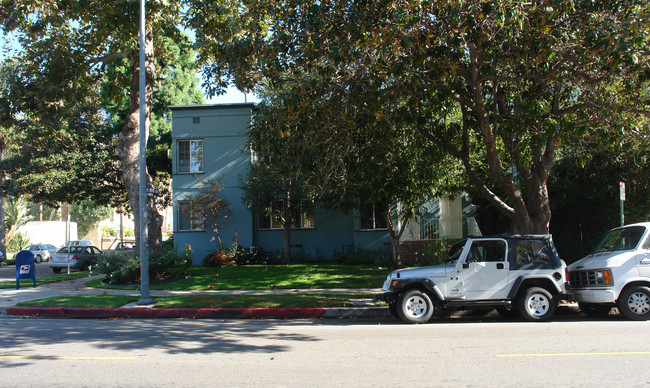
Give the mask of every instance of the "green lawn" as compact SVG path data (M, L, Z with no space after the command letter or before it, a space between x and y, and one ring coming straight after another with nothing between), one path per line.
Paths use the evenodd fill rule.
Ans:
M88 271L77 271L69 274L65 273L50 275L51 276L37 277L36 280L36 284L37 286L45 284L77 279L90 276ZM0 282L0 289L7 289L16 287L16 280ZM30 279L20 279L20 287L25 288L32 287L34 282Z
M216 268L208 267L190 267L191 277L168 283L151 286L151 290L196 290L277 289L362 288L380 288L389 270L368 265L310 264L293 264L289 265L258 265Z
M101 307L114 308L120 307L139 300L139 296L107 295L73 295L71 296L63 296L18 303L17 306L42 307L72 307L95 308Z
M327 294L312 295L302 294L293 294L289 295L227 295L220 296L192 295L155 297L155 308L211 308L228 307L261 308L278 307L282 308L291 307L345 307L350 306L350 299L364 299L370 301L375 301L376 295L362 294L339 294L335 295ZM105 307L110 308L119 307L139 300L139 296L97 295L76 295L56 297L19 303L18 306L44 307Z

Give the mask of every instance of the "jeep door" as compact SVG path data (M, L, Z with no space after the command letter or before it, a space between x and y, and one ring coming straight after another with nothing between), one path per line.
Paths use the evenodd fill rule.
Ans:
M509 264L507 260L507 244L505 240L501 239L482 239L480 240L473 240L461 268L460 273L463 282L466 299L470 300L477 299L498 299L506 297L509 272Z

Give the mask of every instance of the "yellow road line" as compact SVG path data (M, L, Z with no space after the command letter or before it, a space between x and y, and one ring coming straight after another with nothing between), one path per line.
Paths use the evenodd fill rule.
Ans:
M532 354L497 354L496 357L555 357L578 356L591 356L614 355L650 355L650 351L633 351L631 352L595 352L573 353L554 353Z
M99 356L95 357L89 356L80 356L76 357L64 356L0 356L0 359L28 359L51 360L134 360L138 357L103 357Z

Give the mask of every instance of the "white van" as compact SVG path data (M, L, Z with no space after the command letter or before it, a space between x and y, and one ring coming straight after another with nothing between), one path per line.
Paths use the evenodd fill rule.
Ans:
M605 235L592 254L568 266L569 276L569 298L579 303L581 311L590 316L606 316L614 306L618 307L621 314L630 319L637 320L650 320L650 222L645 222L612 229Z

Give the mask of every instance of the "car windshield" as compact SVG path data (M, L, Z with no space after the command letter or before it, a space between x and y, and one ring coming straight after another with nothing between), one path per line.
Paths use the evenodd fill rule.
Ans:
M466 242L466 240L461 240L452 246L452 247L449 251L449 253L447 259L445 260L445 264L452 264L456 262L460 256L462 252Z
M636 248L645 231L644 226L633 226L635 227L630 227L615 229L608 232L598 245L594 251L594 253L610 251L630 250Z

